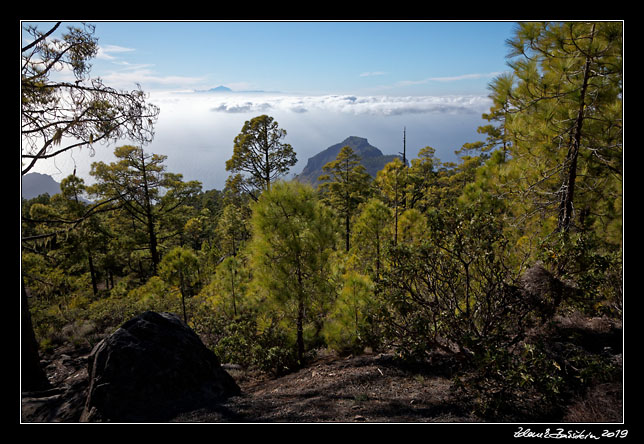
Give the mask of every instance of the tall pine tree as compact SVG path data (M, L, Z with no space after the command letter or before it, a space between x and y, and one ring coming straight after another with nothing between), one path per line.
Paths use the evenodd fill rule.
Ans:
M491 86L496 97L497 117L503 116L503 140L510 143L506 145L513 160L513 168L519 168L521 173L513 183L531 202L533 211L556 217L556 230L565 234L574 229L583 230L594 225L596 229L602 229L621 218L621 210L605 203L621 199L622 167L622 24L617 22L573 22L569 23L520 23L508 43L511 49L509 64L513 71L512 83L507 77L499 78ZM497 108L503 102L503 110Z
M298 361L302 365L305 351L304 334L305 324L311 322L316 311L315 307L324 305L324 300L330 297L331 290L329 281L330 267L329 257L336 241L334 224L329 210L320 203L312 187L296 182L276 182L271 188L263 193L253 207L252 223L253 235L250 245L251 262L253 269L253 278L257 284L279 308L283 315L295 325L296 335L296 352Z
M233 155L226 163L226 170L236 174L240 175L239 181L247 192L256 200L259 191L270 189L271 183L276 179L286 174L297 161L296 155L290 144L283 143L282 139L287 135L286 130L280 128L272 116L262 115L245 122L241 132L235 137Z
M358 207L368 197L370 177L364 166L360 164L360 156L356 154L350 146L344 146L338 154L335 160L324 165L322 170L328 173L321 176L317 180L324 182L319 185L318 189L323 193L324 201L335 209L344 222L345 232L345 248L348 253L350 248L351 220Z

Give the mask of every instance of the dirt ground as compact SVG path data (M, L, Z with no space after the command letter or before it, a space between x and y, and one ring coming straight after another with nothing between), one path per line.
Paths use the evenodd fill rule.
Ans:
M242 395L229 399L215 409L207 410L203 409L178 416L174 421L189 422L386 422L470 422L474 420L453 395L451 377L438 366L433 373L421 373L416 370L405 369L396 364L392 355L367 353L363 355L346 357L329 356L320 358L302 370L274 379L255 378L246 376L240 371L229 369L229 373L236 379L242 390Z
M227 369L242 389L242 395L231 398L216 408L198 410L178 416L173 420L184 422L327 422L425 423L429 422L452 423L482 423L487 421L475 415L473 405L455 386L454 372L459 370L453 357L437 354L423 367L410 367L402 364L392 353L367 353L356 356L342 357L323 353L304 369L278 378L257 377L240 369ZM506 423L544 421L549 422L619 422L623 420L622 381L612 381L591 386L587 392L574 398L563 411L543 411L531 399L525 399L522 405L493 421ZM589 318L557 318L560 336L551 340L565 341L572 337L584 348L595 353L610 352L617 367L622 368L621 324L617 328L607 319Z
M401 367L391 354L367 353L359 356L340 357L334 355L320 356L305 368L280 377L271 377L232 366L224 366L241 388L243 394L225 400L219 404L181 414L171 422L227 422L240 423L257 422L262 423L289 422L401 422L467 422L476 421L452 392L452 380L447 364L437 365L425 372ZM62 349L42 359L53 388L44 392L23 394L21 408L22 422L78 422L87 394L87 357L89 350L72 350Z

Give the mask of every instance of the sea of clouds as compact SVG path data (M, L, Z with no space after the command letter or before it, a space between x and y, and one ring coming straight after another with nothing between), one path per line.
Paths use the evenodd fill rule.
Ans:
M321 112L355 115L390 116L409 114L418 114L437 113L460 114L474 113L479 114L489 108L490 102L486 96L409 96L405 97L389 96L371 96L357 97L352 95L294 96L251 97L242 96L211 97L206 99L215 102L210 111L227 113L266 112L272 110L278 110L296 113Z
M151 92L148 100L161 108L156 126L154 142L145 147L147 151L168 156L166 163L168 171L183 174L185 179L202 181L203 189L222 188L229 173L225 171L225 162L232 155L234 138L240 131L245 121L262 114L271 115L287 133L284 142L292 144L299 162L291 169L291 176L302 171L309 157L351 136L363 137L386 154L400 153L403 148L403 128L406 128L406 145L408 158L413 158L422 147L432 146L441 160L455 160L454 152L465 143L482 139L476 129L486 123L480 116L489 110L492 101L486 96L413 96L305 95L253 92L241 93L168 92ZM51 162L40 162L34 171L50 174L59 181L76 169L78 175L92 182L89 172L91 163L96 161L113 162L113 147L132 142L121 141L109 146L96 145L92 152L86 149L76 150Z

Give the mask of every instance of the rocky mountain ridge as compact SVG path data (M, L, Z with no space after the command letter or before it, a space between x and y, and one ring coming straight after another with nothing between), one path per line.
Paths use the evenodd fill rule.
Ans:
M372 177L376 176L377 172L381 170L384 166L400 155L384 155L381 150L371 145L366 138L354 136L350 136L343 141L329 147L308 159L308 162L300 174L296 176L297 180L315 185L319 184L318 177L324 173L322 167L327 163L333 161L344 146L350 146L361 159L361 163Z
M31 199L45 193L49 194L51 196L60 193L60 184L47 174L35 173L29 173L21 177L21 194L24 199Z

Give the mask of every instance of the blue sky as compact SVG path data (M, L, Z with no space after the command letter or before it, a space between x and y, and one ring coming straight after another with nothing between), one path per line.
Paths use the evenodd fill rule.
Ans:
M300 161L291 171L299 174L309 157L349 136L364 137L387 154L401 151L403 126L407 128L407 148L412 155L424 146L433 146L442 160L454 160L453 152L465 143L480 139L475 128L485 123L480 116L489 109L487 84L507 68L505 39L511 38L514 22L266 22L93 22L100 49L93 63L92 76L102 78L107 85L120 89L133 89L137 81L161 109L155 139L146 150L167 155L168 170L202 181L205 189L222 187L227 175L223 165L232 153L233 140L246 120L260 114L271 114L288 133L285 141L293 145ZM90 163L97 160L111 161L112 147L96 147L96 155L91 158L82 150L35 169L53 174L58 181L75 168L87 177ZM229 95L194 93L223 84L237 92ZM49 29L44 22L39 28Z
M226 85L238 89L278 91L293 93L349 94L364 93L410 94L483 93L490 74L504 70L505 40L511 33L513 22L142 22L97 22L95 31L103 50L94 67L111 75L113 79L129 79L128 74L139 73L149 89L180 88L200 88Z

